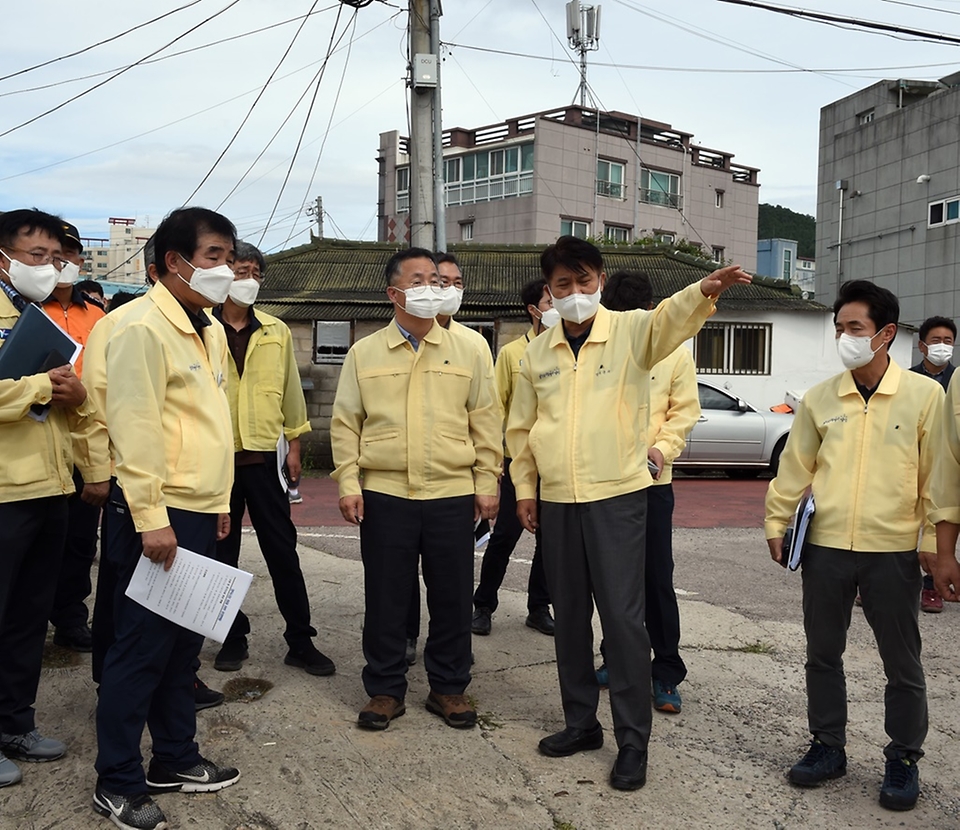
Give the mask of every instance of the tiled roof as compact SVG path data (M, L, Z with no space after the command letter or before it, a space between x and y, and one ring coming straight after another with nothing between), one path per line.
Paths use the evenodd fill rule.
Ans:
M385 294L384 265L400 245L384 243L346 242L323 240L268 257L267 279L260 294L263 310L288 320L307 319L343 320L358 319L389 319L393 310ZM525 283L539 276L539 257L544 245L489 245L466 244L450 246L463 271L467 288L458 320L522 317L518 293ZM603 249L605 269L609 275L619 270L642 270L651 276L657 301L702 278L716 267L711 263L673 251L668 245L651 248L615 247ZM752 285L734 287L721 296L717 309L732 311L778 310L804 312L824 312L825 306L801 297L799 290L769 278L757 277Z

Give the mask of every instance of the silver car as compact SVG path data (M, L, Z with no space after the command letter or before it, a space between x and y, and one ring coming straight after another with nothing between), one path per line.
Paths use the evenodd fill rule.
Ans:
M740 398L712 384L699 380L698 385L701 415L688 437L685 449L674 463L674 468L688 471L696 468L723 469L732 477L753 477L766 470L776 474L780 457L793 422L793 414L758 410Z

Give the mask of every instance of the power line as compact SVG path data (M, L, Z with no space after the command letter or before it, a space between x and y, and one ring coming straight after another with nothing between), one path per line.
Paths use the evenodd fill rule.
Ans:
M145 60L157 54L225 12L237 4L241 0L232 0L224 8L192 27L163 46L150 53L142 59L112 75L103 81L94 85L61 103L1 133L0 138L4 137L57 111L93 91L105 85L134 67L139 65Z
M31 72L38 69L91 51L101 46L119 39L137 30L198 4L201 0L193 0L184 5L144 22L103 40L61 56L48 60L0 77L0 82Z
M694 67L675 67L651 65L640 65L593 61L590 66L594 66L624 70L657 71L661 72L707 74L820 74L825 75L870 72L884 72L905 70L950 67L956 66L956 61L896 66L855 67L835 68L816 68L792 67L777 69L765 69ZM459 49L556 63L556 56L547 56L444 41L441 45L449 49Z
M954 45L960 45L960 37L879 22L803 10L791 7L784 7L748 0L719 0L719 2L756 8L785 15L827 24L841 24L867 30L872 30L891 36L897 34L909 35L925 41L939 42Z
M253 112L265 93L269 85L290 53L306 24L307 20L320 0L314 0L308 13L302 20L293 37L252 103L233 135L200 182L183 204L189 203L210 177L238 137L243 128L247 123Z
M337 7L333 5L311 12L306 16L300 15L272 24L235 35L223 38L193 47L164 55L153 59L140 62L140 66L151 65L226 43L239 40L277 28L313 15L321 14ZM132 64L125 67L115 67L111 69L80 76L73 77L54 82L27 88L0 93L0 98L26 93L40 91L58 86L104 76L125 68L132 68Z
M311 101L292 157L270 216L260 237L258 244L262 243L290 177L306 131L326 68L334 48L334 41L342 10L342 6L337 12L337 16L332 29L325 59L321 68L320 76L316 83ZM346 26L337 43L337 45L346 33ZM354 17L359 12L355 8Z
M301 203L301 210L304 208L309 197L326 144L339 101L350 60L356 30L357 14L355 13L351 22L352 26L352 33L347 45L347 53L344 60L344 64L339 84L331 107L327 125L308 184L305 190L303 199ZM293 234L293 228L283 244L286 245L290 240Z

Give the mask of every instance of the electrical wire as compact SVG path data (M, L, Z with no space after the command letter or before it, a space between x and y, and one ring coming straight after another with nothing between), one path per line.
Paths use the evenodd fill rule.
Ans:
M315 86L314 91L295 149L272 211L258 242L258 247L263 241L290 177L302 144L303 138L311 117L321 83L334 48L334 41L342 10L342 6L337 12L337 16L332 29L325 59L322 66L322 70ZM348 27L345 27L343 32L337 42L337 46L346 33ZM359 11L354 9L354 17Z
M0 77L0 82L13 78L79 55L87 53L101 46L119 39L133 32L146 27L158 21L198 4L201 0L191 0L193 1L158 16L98 42L84 47L67 54L48 60Z
M183 203L185 205L189 203L207 181L234 143L252 115L254 110L264 95L269 85L292 50L304 27L310 14L315 8L319 0L314 0L307 14L302 20L293 37L252 103L231 138L202 179Z
M219 45L243 39L303 19L301 15L239 34L223 38L193 47L164 55L140 63L139 66L147 66L196 52ZM132 64L125 67L117 67L85 75L73 77L37 86L4 92L0 92L0 98L26 93L34 92L107 75L124 68L131 68ZM313 11L307 16L320 14L336 8L336 4Z
M225 12L237 4L241 0L231 0L228 5L204 20L190 28L169 42L150 53L142 59L112 75L103 81L94 85L51 108L23 122L0 133L0 139L59 110L91 92L103 86L136 66L140 65L143 61L157 54Z

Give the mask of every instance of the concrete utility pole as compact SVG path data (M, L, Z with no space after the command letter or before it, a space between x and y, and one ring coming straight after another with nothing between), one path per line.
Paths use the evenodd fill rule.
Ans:
M438 85L437 56L432 48L431 33L434 10L439 17L439 0L409 0L409 35L411 66L410 89L410 111L411 125L410 148L410 204L411 246L436 250L436 178L440 178L440 188L442 188L443 169L434 170L434 107L440 108L436 102Z
M442 132L441 85L440 76L440 38L439 21L442 11L440 0L430 0L430 22L431 50L437 59L436 68L437 85L434 91L433 102L433 149L434 183L435 188L434 203L435 251L446 251L447 247L445 204L445 189Z
M323 209L322 196L318 196L315 201L315 205L307 207L306 211L307 215L316 217L318 227L317 238L322 240L324 236L323 221Z

